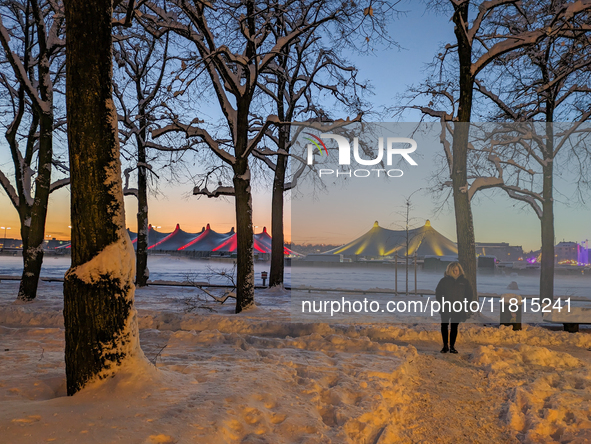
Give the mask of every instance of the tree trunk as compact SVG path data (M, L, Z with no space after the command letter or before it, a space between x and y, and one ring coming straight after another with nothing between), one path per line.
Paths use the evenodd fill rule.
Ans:
M20 282L17 300L27 302L35 299L39 281L43 259L43 249L44 233L45 217L41 218L38 217L33 224L33 218L29 218L28 221L32 225L28 230L28 238L22 236L23 246L23 271ZM48 207L45 206L45 213ZM21 228L21 233L24 231Z
M278 154L274 174L274 179L272 195L272 224L271 229L272 235L271 258L269 282L269 287L281 286L284 282L284 226L283 222L284 212L285 175L287 164L287 156ZM288 107L288 111L286 116L284 100L287 83L286 78L282 75L277 75L277 115L281 122L290 121L293 117L293 107ZM286 126L280 126L278 133L278 151L289 152L289 139L290 127ZM287 70L288 52L288 48L284 47L278 57L279 64L285 72ZM280 32L284 22L281 18L278 25L278 31ZM282 13L278 13L277 18L282 17Z
M543 201L542 205L541 230L541 257L540 292L540 298L544 299L547 298L553 300L555 256L554 249L555 238L554 225L553 202L553 158L552 154L554 149L553 123L549 122L546 125L546 148L544 157L545 163L543 166L543 189L542 193Z
M254 277L253 244L252 205L252 198L250 184L250 172L247 159L244 159L237 156L237 161L234 167L234 176L233 181L235 189L236 221L237 251L237 290L236 313L238 313L254 304Z
M252 96L247 94L238 100L236 116L235 162L232 166L234 174L233 181L235 192L236 224L237 250L237 275L236 314L254 304L254 280L253 235L252 212L251 175L248 162L248 156L245 155L248 145L249 112Z
M284 284L284 226L283 222L284 212L284 191L287 156L282 155L278 155L274 179L272 198L272 239L271 258L269 282L269 287L279 286Z
M140 120L140 130L141 134L138 137L138 204L137 220L138 226L138 232L136 246L136 287L143 287L147 285L148 275L147 259L148 239L148 217L147 184L146 151L145 145L146 135L146 128L145 109L140 109L140 114L142 117Z
M454 125L453 154L453 166L452 179L458 251L458 258L464 270L465 275L474 291L474 297L477 301L477 271L474 228L471 207L467 191L467 151L466 147L468 142L469 123L459 123Z
M134 253L125 225L116 111L112 98L112 44L111 40L112 0L91 0L84 2L65 0L65 11L67 30L66 100L68 121L68 134L71 180L72 263L65 277L64 289L65 357L68 395L73 395L91 381L112 376L123 362L133 356L143 356L139 344L134 298Z
M37 26L39 54L39 62L37 66L39 85L39 96L44 103L50 105L47 110L35 105L35 111L39 119L39 131L37 176L35 180L35 195L28 217L25 217L24 224L28 226L28 230L22 230L27 232L26 248L23 248L23 257L24 265L17 299L23 301L33 300L36 296L43 259L43 245L45 238L45 228L49 196L50 192L53 151L52 137L53 131L53 101L52 84L46 39L44 28ZM36 1L32 5L36 21L43 16Z
M453 19L456 26L455 32L458 43L459 73L459 82L460 92L458 108L458 123L454 125L454 134L452 148L452 175L453 191L459 261L464 269L465 275L473 289L477 299L477 278L475 242L472 212L467 190L467 158L469 135L469 124L471 120L471 115L473 95L474 79L471 73L472 61L472 48L464 30L464 24L468 23L469 1L465 1L456 7Z
M21 236L26 233L26 248L23 236L23 258L24 266L17 299L23 301L30 301L35 299L43 260L43 244L45 236L45 227L51 180L52 142L53 120L52 115L45 114L40 117L40 131L38 157L38 173L35 183L35 196L33 204L30 208L30 213L25 217L24 224L29 226L27 230L21 229Z

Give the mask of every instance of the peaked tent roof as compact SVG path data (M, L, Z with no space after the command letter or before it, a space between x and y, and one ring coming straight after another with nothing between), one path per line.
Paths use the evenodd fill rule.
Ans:
M159 242L172 233L164 233L156 231L151 224L148 227L148 247L149 249L155 244ZM134 249L137 249L137 233L130 231L128 228L127 230L133 243Z
M255 233L253 237L254 237L255 242L257 242L262 245L266 246L269 250L270 252L272 244L272 240L271 236L267 233L266 227L263 227L263 231L261 233L257 234Z
M210 252L214 251L221 252L236 252L237 248L237 241L235 232L233 226L229 233L218 233L211 229L209 224L198 233L189 233L182 230L177 223L175 230L170 233L165 233L157 232L150 224L148 234L149 238L148 249L154 251L167 251L178 250ZM263 232L253 235L254 248L257 252L266 253L271 253L272 242L272 238L268 233L265 226ZM127 229L135 249L137 240L137 233L131 231ZM296 253L284 246L284 254L289 255L302 256L298 253Z
M159 242L172 233L165 233L159 232L151 225L149 225L148 230L148 248L152 247L155 244ZM137 238L136 236L136 241L134 242L137 242Z
M237 236L235 233L218 246L211 251L217 252L237 252ZM271 247L260 241L257 237L261 235L262 233L258 235L256 233L253 237L253 246L254 250L260 253L271 253ZM266 228L264 228L264 234L266 232Z
M135 244L137 241L137 233L133 232L128 228L127 227L127 231L129 235L132 242L133 243Z
M229 233L218 233L211 229L208 223L206 227L198 236L179 248L177 250L190 251L212 251L222 243L235 234L233 226Z
M376 257L393 255L397 253L403 257L406 253L406 231L402 230L398 231L386 229L379 226L376 220L371 230L353 241L345 245L324 253L325 254L342 254L346 256L363 256ZM415 229L409 230L409 255L414 255L416 251L418 256L435 255L435 256L456 255L458 252L456 244L432 228L429 220L427 220L424 226Z
M271 253L272 245L272 237L268 233L265 226L263 228L263 232L253 235L253 244L254 250L260 253ZM229 238L217 247L212 250L216 252L236 252L237 248L237 240L236 233ZM300 255L292 251L284 246L284 255Z
M263 232L258 234L254 234L255 247L256 249L257 241L260 248L265 248L267 253L271 253L272 245L272 237L268 233L265 226L263 228ZM299 255L299 253L296 253L284 246L284 255Z
M147 248L156 251L164 251L177 250L198 237L205 229L198 233L190 233L186 232L181 229L179 224L177 224L175 230L167 236L162 239L158 242Z

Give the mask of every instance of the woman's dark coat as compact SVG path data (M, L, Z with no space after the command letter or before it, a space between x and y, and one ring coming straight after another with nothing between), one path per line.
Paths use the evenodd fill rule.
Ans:
M465 298L468 302L468 307L473 298L474 294L470 284L466 278L462 275L455 279L453 277L445 275L439 282L436 289L436 299L441 304L443 300L448 301L452 304L456 301L461 301L463 308ZM466 312L462 309L462 312L454 312L446 302L445 306L442 306L440 311L442 322L448 321L451 316L451 322L464 322L470 315L470 311Z

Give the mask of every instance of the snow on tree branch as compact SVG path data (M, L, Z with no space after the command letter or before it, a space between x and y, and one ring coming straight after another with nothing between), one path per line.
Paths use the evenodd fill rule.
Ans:
M1 43L7 58L15 73L19 82L25 89L28 95L38 109L47 114L51 112L51 108L50 104L42 100L39 96L37 90L33 85L26 72L26 70L19 56L11 50L9 43L10 41L10 37L8 32L4 26L2 21L2 17L0 17L0 43Z
M538 42L548 35L546 30L535 30L525 32L515 35L506 36L506 39L494 44L487 52L480 56L476 62L472 63L471 70L471 75L475 78L481 70L494 60L507 53L525 46L532 45Z
M68 177L66 178L60 179L50 184L50 193L58 190L70 184L70 178Z
M219 186L212 192L208 191L207 188L201 189L196 185L193 190L193 195L204 195L210 198L216 198L222 196L235 196L235 190L233 187Z
M252 152L253 156L264 162L272 171L276 171L276 164L268 157L271 155L275 155L279 154L275 151L266 148L255 148Z
M161 128L152 130L152 137L157 138L165 134L172 132L184 132L187 137L197 137L204 141L208 146L220 159L229 164L235 163L236 158L229 153L220 148L219 144L206 130L178 122L176 122Z
M7 194L11 202L16 209L18 209L20 200L16 191L10 182L10 180L6 177L2 171L0 171L0 183Z
M517 0L493 0L482 2L479 6L479 10L478 14L471 27L466 34L469 42L471 45L473 41L478 32L483 21L495 8L506 5L511 4L517 3Z
M541 219L543 215L543 210L539 205L537 201L543 202L542 197L538 194L513 186L503 186L502 188L511 198L522 201L528 203L532 207L539 219Z
M468 198L470 202L477 191L490 188L502 186L504 182L502 178L492 177L480 177L473 180L468 189Z
M280 122L278 117L274 115L269 115L265 122L255 136L255 137L249 140L247 148L242 155L243 159L244 158L248 157L253 150L258 144L264 135L271 124L279 124Z
M569 35L569 31L563 20L571 18L576 15L591 10L591 0L578 0L564 5L561 10L556 13L550 24L546 27L504 35L497 35L495 39L501 39L492 46L473 63L471 67L471 75L475 78L478 73L485 67L494 60L507 53L525 46L529 46L539 42L546 37L551 36Z

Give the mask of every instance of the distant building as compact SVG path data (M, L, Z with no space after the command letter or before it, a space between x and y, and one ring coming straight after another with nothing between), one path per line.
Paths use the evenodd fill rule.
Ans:
M585 264L589 264L589 258L588 241L586 240L580 244L576 242L560 242L555 247L555 261L558 263Z
M590 264L589 256L588 241L589 240L585 240L583 244L583 242L579 245L578 254L578 262L584 264Z
M0 249L22 249L22 242L20 239L0 238Z
M57 238L53 238L50 240L45 240L43 244L43 249L48 250L55 250L59 248L70 244L70 241L60 240L55 239Z
M578 261L579 246L577 242L564 242L564 241L557 244L554 249L555 257L555 261L559 263L566 261Z
M504 262L512 262L524 257L522 246L512 246L507 243L477 243L475 244L476 248L476 256L495 256L497 260Z

